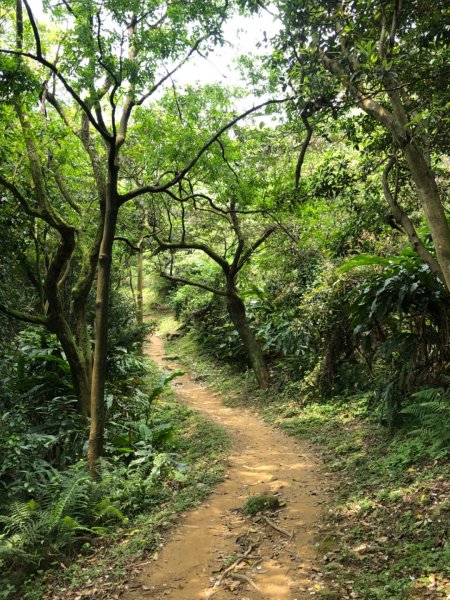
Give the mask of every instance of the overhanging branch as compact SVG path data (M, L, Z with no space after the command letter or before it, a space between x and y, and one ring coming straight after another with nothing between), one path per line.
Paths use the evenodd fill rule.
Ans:
M238 271L242 269L242 268L256 250L259 247L267 240L270 235L276 231L277 227L276 225L271 225L273 226L268 227L261 237L253 243L243 255L239 262L238 267Z
M230 267L227 261L215 252L210 248L204 244L192 242L165 242L161 240L155 235L153 236L157 242L159 247L155 254L159 251L160 252L166 250L191 250L189 249L200 250L206 254L215 262L220 266L225 273L229 272Z
M48 318L43 315L34 315L16 310L6 306L7 305L0 304L0 312L16 319L33 324L46 325L49 323Z
M224 132L231 128L237 123L249 115L269 105L280 104L287 102L293 98L288 98L268 100L242 113L227 123L216 132L199 150L192 160L174 177L169 181L164 184L158 185L151 185L140 187L125 194L119 195L119 203L122 204L130 200L146 193L153 193L164 192L183 179L188 172L192 169L202 156L220 137Z
M216 295L224 297L228 297L228 294L225 292L200 283L191 281L184 278L172 276L162 272L160 272L159 275L164 278L177 283L181 283L185 285L188 285L200 288Z

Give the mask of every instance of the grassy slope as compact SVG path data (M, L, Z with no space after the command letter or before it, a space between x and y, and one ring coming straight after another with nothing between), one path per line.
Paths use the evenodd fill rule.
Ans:
M154 556L163 537L170 531L180 512L196 505L208 495L212 487L222 480L224 461L228 442L224 431L195 412L182 405L169 389L156 403L161 421L173 423L177 431L174 449L181 460L188 465L187 478L181 483L163 479L156 485L152 495L151 508L136 511L137 515L107 537L92 540L91 544L63 569L58 565L28 582L26 590L21 592L20 597L29 600L52 598L79 598L84 592L98 599L111 597L112 591L119 591L136 572L136 565L145 558ZM160 376L156 369L151 369L149 387L154 387Z
M391 436L374 421L370 419L364 399L302 406L297 397L286 398L273 390L262 393L257 391L251 374L241 374L229 367L218 365L202 353L194 339L189 335L168 345L169 352L177 355L203 380L225 396L228 403L253 406L270 422L297 437L310 440L325 462L324 477L328 475L333 486L337 485L317 541L319 553L323 556L323 563L317 566L325 573L332 589L340 589L340 596L327 595L325 591L318 597L360 598L366 600L391 600L404 598L425 599L450 598L450 464L444 460L431 460L427 455L427 441L404 433Z

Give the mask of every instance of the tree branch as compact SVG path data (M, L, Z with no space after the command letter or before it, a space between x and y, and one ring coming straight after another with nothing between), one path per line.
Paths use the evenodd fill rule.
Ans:
M295 176L295 190L298 190L301 175L301 171L308 147L312 137L313 130L306 116L302 115L301 114L301 118L305 126L306 130L306 136L303 142L301 150L299 156L296 167Z
M43 218L41 212L31 207L31 206L27 200L14 184L8 181L0 174L0 185L1 185L10 191L19 203L26 214L32 217L39 218Z
M261 237L251 245L248 249L243 255L238 265L238 271L241 270L244 265L250 258L257 248L263 244L270 235L276 231L277 227L276 224L268 227Z
M9 55L26 57L42 65L50 70L62 84L66 90L80 107L86 115L93 126L104 139L108 140L112 139L107 130L101 127L94 117L88 106L77 93L61 73L57 67L42 56L40 57L29 52L25 52L0 48L0 52Z
M234 118L222 127L202 146L194 157L178 174L165 184L144 186L131 191L125 194L119 195L119 203L122 204L134 198L146 193L153 193L164 192L184 178L187 173L191 170L210 146L216 142L223 133L232 127L238 122L250 114L266 106L285 103L293 98L289 98L269 100L255 106Z
M159 275L164 278L174 282L192 286L197 287L217 295L224 297L228 297L228 294L226 292L210 287L206 285L179 277L172 276L161 272L160 271Z
M36 53L38 58L42 58L42 47L39 33L33 13L31 9L27 0L22 0L25 5L29 20L32 28L36 46Z
M186 55L172 70L168 71L165 76L160 79L157 83L153 85L151 89L142 96L136 101L136 105L140 106L152 95L158 90L161 85L170 78L171 78L173 74L179 70L187 61L198 48L201 42L205 41L206 37L203 37L195 42L195 43Z
M155 235L153 236L157 242L159 247L155 253L156 254L159 252L166 250L178 250L176 249L187 250L194 249L203 251L206 254L215 262L220 266L225 273L228 273L230 269L228 262L210 248L204 244L192 242L165 242L161 240Z
M16 319L29 323L43 325L47 325L49 321L48 318L43 315L34 315L15 310L0 303L0 312Z
M132 242L125 237L119 236L115 236L114 239L114 241L122 241L132 249L133 251L138 252L140 251L140 247L136 246L133 245Z

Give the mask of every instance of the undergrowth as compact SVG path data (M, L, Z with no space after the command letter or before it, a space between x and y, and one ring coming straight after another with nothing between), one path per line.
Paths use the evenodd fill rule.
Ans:
M137 561L157 549L165 530L173 523L178 513L193 506L208 494L212 486L221 480L227 439L223 430L179 403L167 384L174 374L164 377L150 364L141 376L141 392L121 411L122 419L113 425L107 439L107 452L102 464L102 482L92 482L85 472L85 462L81 460L58 472L54 470L52 477L37 497L32 491L22 500L12 501L0 514L0 563L2 567L0 599L17 598L29 600L77 597L79 591L87 588L98 598L110 598L112 591L121 586ZM114 397L119 398L118 388Z
M370 395L361 393L320 402L304 404L293 388L290 393L279 393L273 389L263 392L256 390L253 377L227 365L217 365L196 343L194 337L189 334L179 340L168 342L169 351L177 355L193 370L197 377L222 394L229 405L254 405L265 419L296 437L312 442L324 461L323 477L333 491L317 536L318 567L325 575L328 584L344 598L354 598L364 600L441 599L450 597L450 467L447 456L430 438L430 428L415 426L391 432L382 427L370 408ZM447 413L440 394L438 414ZM448 431L448 422L442 422L442 429Z

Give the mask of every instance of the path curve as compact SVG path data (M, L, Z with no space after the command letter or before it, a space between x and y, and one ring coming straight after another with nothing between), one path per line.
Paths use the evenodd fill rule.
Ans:
M184 515L159 553L157 559L146 564L140 574L121 598L128 600L147 598L154 600L229 600L303 600L311 597L311 592L318 589L317 579L320 575L316 565L313 539L314 524L324 500L324 482L320 472L320 463L313 457L309 448L263 422L258 416L243 408L228 408L223 406L218 395L195 382L188 373L176 380L174 387L179 398L189 406L201 412L227 430L232 442L226 478L200 506ZM294 533L292 540L275 529L263 519L257 520L245 516L239 511L248 496L265 492L276 494L286 504L279 512L269 517L281 530ZM147 346L146 353L164 370L180 368L176 363L166 361L162 336L154 335ZM233 573L233 578L224 578L219 585L215 585L221 574L220 570L229 558L244 554L251 545L251 565L243 561Z

